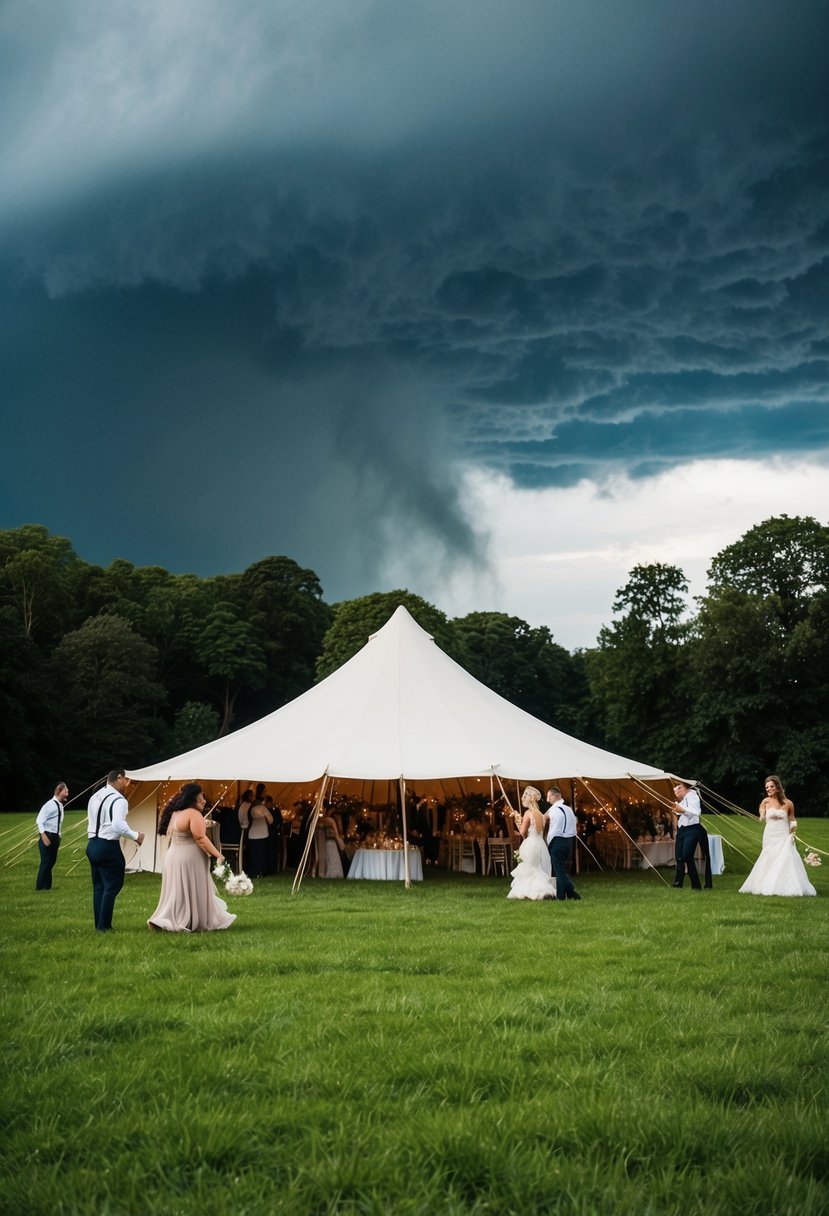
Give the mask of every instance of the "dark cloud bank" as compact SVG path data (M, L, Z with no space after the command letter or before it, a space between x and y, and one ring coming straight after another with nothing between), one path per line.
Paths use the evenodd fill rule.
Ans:
M151 124L118 156L79 145L74 159L46 139L52 157L0 211L3 410L2 523L39 520L68 535L90 560L128 559L208 572L240 568L267 552L286 552L321 573L329 599L373 590L391 553L408 555L412 586L435 586L452 562L484 563L487 549L459 500L458 461L506 471L519 485L565 484L621 467L641 477L693 457L752 457L773 452L824 459L829 451L829 133L823 61L828 24L819 5L691 4L659 29L653 5L573 7L565 30L535 4L513 5L510 23L499 5L450 4L431 10L435 39L407 6L356 7L354 23L310 28L291 69L270 72L212 133L190 140L178 109L164 134ZM6 25L18 42L5 93L15 115L25 116L50 78L47 54L75 32L66 9L47 46L12 4ZM247 73L283 46L284 32L252 4L258 22ZM3 131L20 158L22 122L14 128L6 106ZM209 63L199 87L210 97Z

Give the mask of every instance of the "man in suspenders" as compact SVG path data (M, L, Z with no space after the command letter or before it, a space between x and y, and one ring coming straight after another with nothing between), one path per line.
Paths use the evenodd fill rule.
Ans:
M62 782L56 786L53 797L41 807L36 821L39 837L40 864L36 881L36 890L50 890L52 886L52 871L56 862L60 843L65 803L68 799L68 787Z
M547 792L548 809L546 813L547 842L551 860L551 865L556 884L556 899L560 901L565 900L580 900L581 897L574 887L568 872L573 850L576 844L577 830L577 821L574 811L564 802L562 792L559 787L552 786Z
M93 889L93 910L96 931L112 931L112 918L115 900L124 883L125 861L120 842L122 836L135 841L141 846L145 833L133 831L126 822L129 808L124 792L129 784L122 767L109 772L106 785L94 794L88 806L88 843L86 853L90 863Z

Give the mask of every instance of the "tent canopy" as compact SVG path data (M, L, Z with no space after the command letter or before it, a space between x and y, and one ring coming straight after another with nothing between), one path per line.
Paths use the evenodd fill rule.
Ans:
M281 709L227 736L183 754L127 774L133 781L157 783L192 779L227 782L239 779L297 786L327 777L358 782L439 783L460 779L541 780L558 776L608 782L669 781L668 773L579 741L524 712L481 683L442 651L402 605L360 651L327 678Z

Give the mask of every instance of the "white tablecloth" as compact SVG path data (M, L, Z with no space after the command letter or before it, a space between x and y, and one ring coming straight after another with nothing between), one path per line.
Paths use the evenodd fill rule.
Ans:
M357 849L349 867L348 879L398 880L403 881L405 877L403 850ZM420 849L409 849L409 871L411 881L423 881L423 872Z
M719 875L723 873L725 868L722 843L722 836L709 834L709 847L710 851L712 875Z
M639 864L642 868L670 866L675 863L674 846L673 838L659 841L637 841L638 849L642 851L638 855L640 859ZM633 856L636 857L638 851L634 850Z
M671 866L675 864L674 845L673 838L663 841L637 841L641 853L635 852L634 857L639 856L639 864L642 868ZM724 861L721 835L708 834L712 875L721 875L724 871ZM698 866L702 859L702 849L697 848L695 856Z

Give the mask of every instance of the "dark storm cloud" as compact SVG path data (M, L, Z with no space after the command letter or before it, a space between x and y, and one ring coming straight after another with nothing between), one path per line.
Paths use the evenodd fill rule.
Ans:
M764 455L779 424L791 454L826 453L829 132L822 57L827 24L823 5L698 1L666 13L647 3L465 3L305 5L137 2L130 10L80 0L68 5L12 4L4 12L5 101L0 122L12 184L0 202L4 402L8 414L3 519L40 518L69 534L86 554L211 569L239 568L267 551L286 551L319 570L331 595L355 594L397 558L417 573L483 554L458 498L456 460L502 468L527 486L625 467L642 476L693 456Z
M829 452L829 407L823 402L796 400L780 408L762 410L748 406L724 411L718 408L679 409L656 416L643 414L626 421L599 423L578 419L560 425L553 440L528 443L503 443L499 455L508 462L511 475L520 483L533 486L570 485L588 476L601 485L603 479L621 464L633 478L650 476L697 459L721 458L725 449L731 459L758 457L801 456L804 449L814 452Z

